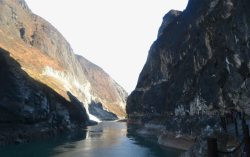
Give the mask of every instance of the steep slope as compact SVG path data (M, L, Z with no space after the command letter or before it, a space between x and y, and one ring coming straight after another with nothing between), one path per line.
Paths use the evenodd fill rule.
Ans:
M69 93L70 101L67 100L58 94L46 85L33 79L25 72L21 68L20 64L11 57L9 53L2 49L0 49L0 82L1 86L0 91L0 139L0 145L6 145L4 144L25 142L37 138L48 137L67 130L72 130L83 126L88 123L88 117L85 109L80 102L77 102L75 98Z
M249 115L250 113L250 108L249 104L250 100L250 58L249 54L250 34L250 12L247 8L250 4L250 0L189 0L188 6L183 12L171 11L164 17L163 23L159 31L159 36L150 49L146 63L139 77L136 88L128 98L127 103L127 113L131 121L146 123L155 122L162 125L164 129L182 134L199 135L204 128L211 131L211 126L220 126L220 117L231 110L243 111Z
M112 113L116 113L119 115L125 116L125 112L124 112L126 105L125 107L126 102L127 94L125 90L119 85L102 69L96 65L88 61L88 60L81 56L77 55L76 57L81 65L83 71L85 76L86 76L88 81L90 82L92 89L93 102L90 106L90 113L97 116L100 119L115 119L116 115ZM102 107L106 109L103 111ZM99 112L96 115L95 112ZM107 112L104 111L107 110Z
M101 112L105 112L109 111L117 117L125 117L125 100L124 102L125 97L119 97L115 99L112 97L96 97L104 94L99 92L110 93L109 96L118 95L111 92L120 92L118 91L111 91L105 90L99 91L92 87L96 85L87 78L89 78L83 70L84 69L73 52L69 44L61 34L49 23L40 17L31 12L24 0L0 0L0 36L6 38L0 38L0 47L8 51L13 58L21 64L23 70L29 74L33 78L47 85L64 97L69 100L68 92L72 93L81 103L82 101L89 114L89 106L92 104L96 104L100 103L104 106ZM95 117L90 114L90 118L97 120ZM110 86L116 86L115 82L114 84Z

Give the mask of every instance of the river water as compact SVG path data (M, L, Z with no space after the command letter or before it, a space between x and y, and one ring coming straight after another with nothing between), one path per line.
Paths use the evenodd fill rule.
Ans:
M97 125L88 127L77 134L71 135L66 135L48 140L38 141L26 144L16 145L0 148L0 157L175 157L180 155L180 151L172 149L164 148L156 144L154 140L149 137L147 138L143 138L136 135L133 126L129 126L124 122L102 122Z

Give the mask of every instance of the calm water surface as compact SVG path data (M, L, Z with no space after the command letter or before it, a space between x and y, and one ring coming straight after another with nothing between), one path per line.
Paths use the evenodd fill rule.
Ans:
M49 140L39 141L27 144L18 145L5 147L0 149L0 157L175 157L179 155L180 151L169 149L163 148L156 144L150 137L146 138L142 138L134 134L134 127L130 126L123 122L103 122L97 125L88 127L80 133L76 135L67 135Z

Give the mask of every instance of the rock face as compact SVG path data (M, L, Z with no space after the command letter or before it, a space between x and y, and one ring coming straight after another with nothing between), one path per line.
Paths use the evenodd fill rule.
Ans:
M67 100L71 102L71 97L75 97L76 100L85 107L90 119L96 120L120 118L126 116L125 105L127 93L100 68L90 62L82 57L75 55L69 44L61 34L49 23L40 17L31 12L24 0L0 0L0 47L10 53L10 56L20 64L22 70L26 72L33 79L46 85L52 89ZM96 107L97 103L100 107L98 112L93 112L97 115L91 115L89 111ZM112 115L112 118L100 116L98 115ZM100 119L96 119L99 116Z
M136 88L128 98L127 103L127 112L129 116L136 115L145 115L153 113L157 115L172 115L179 116L186 115L207 114L211 111L226 110L230 108L237 108L243 110L250 115L250 55L249 57L250 45L250 12L247 6L250 6L250 1L246 0L190 0L187 7L182 13L175 11L170 11L164 18L163 24L160 29L158 38L153 44L149 52L147 61L140 75Z
M157 136L159 143L169 146L168 142L172 139L183 144L180 139L192 139L196 142L189 151L184 154L185 157L207 156L207 137L212 136L222 141L218 143L219 147L227 145L227 141L223 140L223 130L221 127L222 117L232 109L236 109L244 112L249 115L250 113L250 51L250 10L246 7L250 5L250 0L189 0L188 6L183 12L171 11L164 17L162 25L159 30L158 37L150 49L146 63L139 77L136 88L127 99L127 111L130 122L143 124L143 130L148 125L165 126ZM169 137L170 139L163 139L160 137ZM173 147L180 147L171 143Z
M1 126L0 135L0 145L12 143L26 142L32 139L52 136L62 131L75 129L86 125L88 121L88 116L84 107L80 104L72 100L74 98L69 94L71 101L67 100L46 85L33 79L25 72L21 68L20 64L11 57L9 53L2 49L0 49L0 82L1 86L0 91L0 128Z

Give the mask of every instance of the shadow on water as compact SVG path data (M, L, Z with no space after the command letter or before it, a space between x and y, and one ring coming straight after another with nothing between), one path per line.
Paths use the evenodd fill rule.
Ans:
M73 149L77 146L73 144L79 140L83 140L86 139L86 130L84 130L77 132L72 133L74 134L64 134L60 136L54 138L43 140L39 140L29 143L17 145L12 145L0 148L0 156L3 157L49 157L56 156L60 154L64 151L71 150L69 149Z

